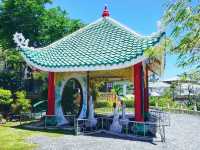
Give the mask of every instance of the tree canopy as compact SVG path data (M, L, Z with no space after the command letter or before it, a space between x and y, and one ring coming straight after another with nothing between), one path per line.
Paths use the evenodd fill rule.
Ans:
M192 74L199 74L200 76L200 5L199 0L177 0L175 1L169 0L166 5L166 11L163 18L163 21L166 26L169 27L171 41L173 41L171 49L171 52L178 55L178 65L181 67L189 67L193 69L191 73Z
M16 32L23 33L26 39L30 39L29 46L36 47L42 47L47 45L61 38L66 35L71 33L85 25L79 20L71 19L66 11L62 10L58 7L47 8L47 4L51 4L53 0L1 0L0 3L0 62L3 62L5 72L0 72L1 79L0 81L1 85L8 85L6 81L9 83L16 83L16 81L20 81L22 79L25 67L25 63L24 63L22 58L19 53L16 49L16 45L13 40L13 36ZM18 88L15 84L11 88L5 87L9 89ZM1 77L4 76L4 78Z
M78 20L70 19L67 12L62 10L58 7L54 8L46 8L46 5L51 3L51 0L3 0L0 4L0 40L4 48L12 48L16 46L13 42L13 35L15 32L19 32L23 33L25 37L30 39L30 45L35 47L44 46L78 29L84 25Z

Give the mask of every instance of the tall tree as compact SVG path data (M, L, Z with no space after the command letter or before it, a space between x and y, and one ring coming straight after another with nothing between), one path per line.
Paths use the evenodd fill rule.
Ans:
M3 0L0 4L0 38L2 42L2 46L5 48L12 48L16 46L13 41L13 35L15 32L19 32L23 33L25 37L30 39L30 45L35 47L44 46L78 29L84 25L78 20L70 19L66 11L62 11L59 7L47 9L45 6L53 1L49 0Z
M26 38L30 39L29 46L38 47L45 46L82 27L84 25L78 20L72 19L69 17L67 12L62 10L58 7L54 8L47 8L46 5L52 3L52 0L1 0L0 3L0 43L1 49L0 58L3 58L5 66L7 73L0 73L1 78L2 80L2 76L7 77L10 77L11 83L15 82L21 79L25 64L18 51L15 50L16 45L13 40L13 35L15 32L19 32L23 33ZM0 81L1 82L8 83L1 80ZM6 82L8 80L6 77ZM15 85L11 87L16 87Z
M178 65L181 67L188 67L188 66L193 69L191 73L197 75L195 74L200 75L200 1L198 0L168 0L167 4L166 5L166 11L163 18L163 21L166 26L170 28L169 31L171 31L170 37L172 42L173 41L174 41L171 48L171 52L178 54Z

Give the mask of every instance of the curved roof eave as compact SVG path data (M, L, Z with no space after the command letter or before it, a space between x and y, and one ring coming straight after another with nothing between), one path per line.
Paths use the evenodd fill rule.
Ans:
M42 71L51 72L80 72L89 71L93 71L108 70L121 69L133 66L133 65L143 61L147 59L146 57L142 56L139 57L135 59L133 59L130 61L124 62L124 63L109 65L100 65L92 66L76 67L60 67L58 68L44 67L34 63L27 58L26 57L26 56L22 54L24 53L21 53L23 57L27 63L27 64L36 68Z
M148 45L147 47L155 46L160 41L164 34L165 33L160 31L149 36L143 36L137 33L131 29L123 25L117 21L109 17L105 17L107 18L101 18L94 22L79 30L60 39L45 47L40 48L36 48L25 46L21 47L21 54L27 63L28 64L38 69L43 71L54 72L71 72L86 71L109 70L126 68L138 63L147 59L144 55L144 50L146 49L140 45L142 45L141 41L145 40L145 45L149 41L154 44L152 44ZM87 63L85 65L81 65L83 60L82 59L79 65L63 65L61 60L61 63L60 62L61 58L60 57L56 57L57 56L54 51L55 56L57 60L52 59L53 54L49 56L48 53L50 53L53 51L47 51L52 48L52 47L56 49L58 45L62 44L62 42L69 41L71 40L69 39L75 37L76 39L77 40L81 33L85 31L86 30L93 29L93 25L95 25L98 23L104 23L106 19L110 24L112 26L117 26L117 29L118 27L121 32L121 30L126 32L126 34L130 35L130 37L134 36L132 37L138 38L134 42L134 38L131 38L131 44L132 48L130 52L130 47L129 49L125 49L124 50L124 45L120 46L120 44L124 43L120 41L119 47L116 48L121 49L120 53L119 52L116 54L120 54L115 56L113 58L121 60L119 61L114 61L110 58L110 62L111 61L115 62L113 63L105 62L103 58L101 62L102 63L97 63L94 65ZM113 47L107 50L107 47L104 47L102 53L107 53L106 56L110 57L111 54ZM99 55L93 53L89 51L89 53L83 53L85 54L90 55L95 55L94 60L92 56L91 58L91 62L92 61L99 58ZM44 57L44 61L41 61L36 55L36 54L40 54L40 52L45 52L44 56L42 54L42 58ZM50 65L44 65L46 64L45 60L47 54L49 59ZM70 55L69 56L62 58L62 60L69 61L71 60ZM125 55L129 58L124 58L125 56L121 53L128 51L129 52ZM57 53L61 57L62 53L63 51L59 50ZM66 54L68 55L68 52L66 47L64 44L64 48ZM119 45L115 41L114 45L111 45L109 42L108 48L110 45L112 46ZM127 40L127 38L129 37L120 35L123 39ZM57 67L54 63L58 62L60 63ZM72 49L75 49L75 55L77 51L79 50L75 48ZM134 46L138 49L133 50ZM106 32L109 28L105 28ZM153 43L153 39L157 42ZM126 46L130 46L126 42ZM40 61L43 63L38 63L36 62ZM68 43L69 45L73 45L69 42ZM100 49L97 49L97 52L99 52ZM91 37L92 39L93 35L92 37L91 35L87 37ZM131 53L131 57L130 59L129 55ZM77 64L76 60L75 59L75 64ZM116 37L114 37L113 40L114 41ZM82 51L82 47L78 47L81 49ZM31 58L35 58L35 61ZM59 52L61 51L61 56ZM120 55L123 56L120 58ZM102 43L104 42L102 39ZM98 38L98 36L95 37ZM94 47L91 48L94 49ZM151 40L152 37L152 42ZM88 42L84 43L85 44ZM115 51L113 52L116 53Z

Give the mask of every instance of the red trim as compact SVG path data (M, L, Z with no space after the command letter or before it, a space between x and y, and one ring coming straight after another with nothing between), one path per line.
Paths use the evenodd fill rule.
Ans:
M145 71L145 77L144 75L145 81L144 95L144 112L147 113L149 112L149 97L148 84L148 69L146 66Z
M134 72L134 88L135 92L134 90L135 96L135 121L144 121L143 110L143 92L142 87L143 89L142 82L143 84L142 79L142 62L139 63L133 66Z
M109 11L107 7L106 5L102 14L102 17L109 17L110 16Z
M47 115L54 115L55 109L55 85L54 81L55 83L54 78L54 74L53 72L49 72L48 75L48 108Z

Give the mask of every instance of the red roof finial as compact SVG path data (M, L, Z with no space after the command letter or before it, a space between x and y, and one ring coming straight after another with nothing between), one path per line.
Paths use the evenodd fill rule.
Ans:
M103 17L109 17L110 16L109 11L107 7L107 4L104 8L104 10L102 16Z

